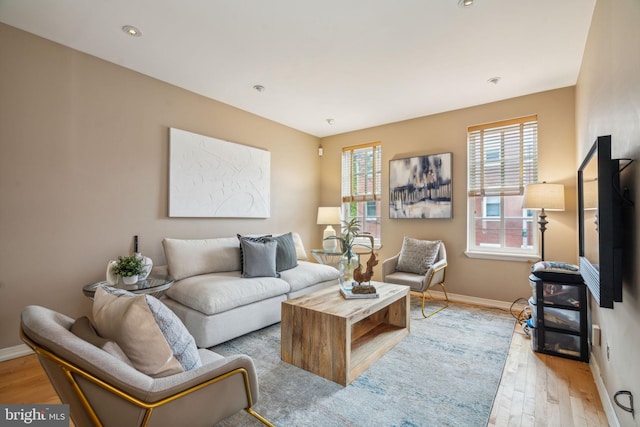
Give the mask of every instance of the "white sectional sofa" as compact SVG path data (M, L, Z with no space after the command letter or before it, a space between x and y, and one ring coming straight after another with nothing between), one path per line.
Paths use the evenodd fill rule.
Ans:
M332 267L306 261L307 257L299 235L295 232L272 237L243 238L244 255L241 259L240 237L188 240L167 238L163 240L168 272L176 281L165 293L162 300L180 318L194 338L198 347L204 349L281 321L281 302L338 283L338 271ZM271 271L271 265L285 265L286 270ZM277 247L277 256L272 252ZM271 256L276 256L278 260L272 260Z

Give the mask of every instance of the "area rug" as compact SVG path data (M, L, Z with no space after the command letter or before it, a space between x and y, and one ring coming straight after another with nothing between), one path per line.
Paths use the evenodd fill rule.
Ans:
M349 385L345 387L288 364L280 360L280 324L274 325L212 348L222 355L245 353L253 358L258 373L260 394L254 409L277 426L486 426L501 377L511 340L515 319L509 313L456 304L427 319L422 318L419 298L412 298L410 334ZM219 427L261 425L257 419L242 411L218 424Z

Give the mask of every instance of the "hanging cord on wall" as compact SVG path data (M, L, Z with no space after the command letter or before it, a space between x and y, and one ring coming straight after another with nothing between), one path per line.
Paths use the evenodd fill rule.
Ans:
M632 418L635 419L635 414L632 394L630 391L622 390L623 391L619 391L614 394L614 400L617 405L625 411L629 412L632 414ZM618 401L618 396L621 395L627 395L629 399L629 404L630 405L626 406L622 404Z
M512 315L520 325L527 336L530 336L531 334L530 328L527 322L532 316L531 308L528 304L528 300L522 297L517 299L511 304L510 311ZM514 306L519 303L524 303L524 307L520 311L516 313L514 310Z

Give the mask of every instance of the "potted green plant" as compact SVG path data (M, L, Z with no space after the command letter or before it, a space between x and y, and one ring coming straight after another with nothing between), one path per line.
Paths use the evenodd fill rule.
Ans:
M145 267L141 258L135 255L129 256L119 256L115 264L112 268L112 273L120 276L125 284L132 284L138 282L138 275L145 273Z
M359 219L354 217L349 220L342 220L342 236L331 236L326 238L339 240L341 247L342 257L340 261L340 281L342 285L348 287L352 279L353 270L357 268L359 263L357 254L353 250L354 246L361 246L373 250L373 248L361 243L356 243L356 238L362 235L360 232L360 224ZM367 232L363 234L369 236Z

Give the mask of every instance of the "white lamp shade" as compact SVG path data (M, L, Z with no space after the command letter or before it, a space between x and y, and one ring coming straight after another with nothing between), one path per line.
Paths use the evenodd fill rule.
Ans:
M318 210L317 220L317 224L321 225L340 224L341 220L341 207L319 207Z
M564 194L564 185L558 184L538 183L540 184L530 184L525 187L523 202L523 209L531 209L538 210L543 209L551 211L564 211L565 207Z
M322 225L327 225L323 232L323 249L329 252L333 252L337 251L337 239L328 239L326 238L336 236L336 232L332 225L333 224L339 224L341 220L341 207L319 207L318 209L317 224Z

